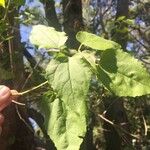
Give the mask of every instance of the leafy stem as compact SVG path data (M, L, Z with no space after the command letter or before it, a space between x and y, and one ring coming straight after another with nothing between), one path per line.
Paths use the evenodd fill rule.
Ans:
M81 43L78 49L78 52L81 52L81 47L84 45L82 44Z
M12 96L21 96L28 93L33 91L39 88L40 88L45 85L48 84L48 81L46 81L42 83L41 84L30 89L23 92L20 92L12 93Z

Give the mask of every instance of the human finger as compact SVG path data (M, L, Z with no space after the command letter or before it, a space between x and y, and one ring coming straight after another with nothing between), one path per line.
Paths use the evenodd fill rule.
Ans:
M11 98L8 98L11 100L7 101L0 106L0 112L5 108L12 102Z
M9 88L5 86L0 86L0 108L3 104L7 103L6 104L9 102L10 104L11 101L11 97L10 99L11 95L11 92Z
M2 132L2 125L4 121L4 117L1 113L0 116L0 136Z
M0 113L0 126L3 124L4 120L4 116Z
M11 90L11 97L14 101L15 100L19 97L19 95L18 91L15 90Z

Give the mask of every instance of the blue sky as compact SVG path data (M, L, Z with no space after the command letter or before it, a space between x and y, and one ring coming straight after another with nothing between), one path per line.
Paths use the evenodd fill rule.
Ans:
M24 44L26 48L30 53L33 57L34 56L37 61L38 61L36 56L37 52L37 49L29 42L29 38L32 28L33 25L39 24L39 20L34 20L33 18L32 24L27 24L29 25L24 24L20 24L20 28L21 42L24 43ZM35 9L37 13L38 12L39 13L41 17L45 18L45 12L43 4L38 1L40 0L26 0L25 5L20 7L20 14L23 11L27 10L25 9L27 8L31 10ZM38 52L39 53L45 57L43 58L49 58L48 55L44 49L39 49ZM20 19L24 20L24 16L22 15L21 14ZM25 62L27 61L24 57ZM41 64L41 65L45 65L43 64L45 63Z

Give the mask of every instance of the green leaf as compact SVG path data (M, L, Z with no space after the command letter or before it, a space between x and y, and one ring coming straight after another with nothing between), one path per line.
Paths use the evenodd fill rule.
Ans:
M81 31L77 33L76 37L77 39L80 43L93 49L105 51L103 50L112 49L120 48L120 45L112 41L108 40L105 39L96 35L86 32L81 32Z
M80 146L83 141L83 137L85 136L88 121L87 96L90 81L91 77L91 72L87 65L79 54L77 54L72 57L67 58L63 57L56 59L51 60L50 64L48 65L46 70L47 78L51 86L57 94L59 98L60 99L56 99L51 103L49 103L49 108L50 112L49 113L49 117L47 122L48 126L47 125L48 132L51 138L54 142L57 148L57 150L79 150Z
M102 57L100 61L99 73L98 77L105 87L113 93L119 96L132 96L130 97L140 96L148 94L150 94L150 76L149 74L140 62L129 54L120 50L110 50L103 52L103 53Z
M0 5L4 7L5 7L5 0L0 0Z
M97 68L96 68L96 57L95 57L95 53L88 51L85 50L79 53L81 57L83 58L84 61L85 61L85 63L87 63L89 65L89 68L91 68L92 70L95 72L94 70L96 70ZM93 70L93 69L95 69Z
M33 26L33 28L31 32L31 34L29 38L31 43L39 47L40 48L44 48L48 49L53 48L61 48L65 43L67 39L67 37L64 32L59 32L54 29L55 28L45 26L43 25L37 25Z
M117 21L122 21L126 19L126 16L121 16L117 18Z
M129 25L134 25L134 20L132 19L127 19L125 22Z

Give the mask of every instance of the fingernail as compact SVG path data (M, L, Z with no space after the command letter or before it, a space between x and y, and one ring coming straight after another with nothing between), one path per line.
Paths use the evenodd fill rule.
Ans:
M6 93L7 95L7 93L9 89L8 87L4 86L0 86L0 96L4 96Z

